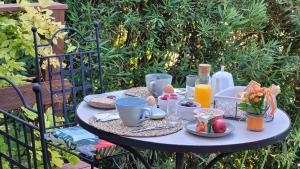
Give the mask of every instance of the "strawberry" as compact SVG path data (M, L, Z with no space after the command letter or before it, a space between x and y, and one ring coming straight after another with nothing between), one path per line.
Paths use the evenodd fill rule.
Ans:
M168 100L168 97L167 96L163 96L159 98L162 100Z

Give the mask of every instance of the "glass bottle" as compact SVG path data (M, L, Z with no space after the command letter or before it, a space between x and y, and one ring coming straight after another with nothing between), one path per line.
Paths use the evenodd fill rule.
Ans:
M199 64L199 76L196 81L195 84L195 96L194 100L199 103L200 103L202 108L210 108L211 104L212 89L211 84L211 80L210 73L211 65L209 64Z

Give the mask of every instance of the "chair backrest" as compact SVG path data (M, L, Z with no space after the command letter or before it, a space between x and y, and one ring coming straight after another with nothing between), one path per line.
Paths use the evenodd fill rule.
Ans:
M94 21L95 33L92 37L86 38L76 29L67 27L57 30L52 36L47 43L43 44L38 42L38 30L34 27L32 28L34 39L34 43L36 67L36 78L38 83L47 82L49 85L49 90L51 98L51 101L53 124L50 128L62 126L71 126L76 124L75 119L75 109L85 95L96 93L103 93L103 84L101 60L101 53L99 35L99 24ZM60 54L53 54L49 56L43 56L38 51L46 47L55 49L54 40L63 33L64 39L65 42L70 40L76 40L77 44L76 50L71 52L67 52ZM63 118L63 122L59 122L56 118L59 116ZM46 72L43 79L41 72ZM44 69L45 70L40 70L42 64Z
M47 149L46 141L44 137L45 131L44 120L44 115L41 104L41 88L39 84L34 84L33 87L36 96L37 106L37 110L35 110L28 104L23 95L17 86L13 82L6 78L0 76L0 80L4 80L12 86L21 100L25 109L34 113L38 114L38 126L33 125L33 123L29 123L21 114L10 112L8 112L0 108L0 168L10 168L31 169L35 169L43 167L44 169L48 169L50 168L48 156Z

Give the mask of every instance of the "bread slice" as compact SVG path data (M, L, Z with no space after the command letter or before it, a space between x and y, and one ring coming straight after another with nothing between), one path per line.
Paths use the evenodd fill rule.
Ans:
M101 107L115 107L115 100L110 98L104 97L95 97L97 98L92 98L89 102L89 104L94 106Z

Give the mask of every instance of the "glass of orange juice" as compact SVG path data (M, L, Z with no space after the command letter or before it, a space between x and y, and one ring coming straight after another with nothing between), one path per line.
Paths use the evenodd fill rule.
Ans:
M210 80L211 80L210 75L210 71L211 65L207 64L199 64L199 76L196 81L195 84L195 93L194 100L202 105L200 106L204 108L209 108L211 105L211 100L212 90Z
M201 107L205 108L209 108L211 104L211 98L212 90L210 85L208 84L197 84L195 87L195 101L201 104Z

